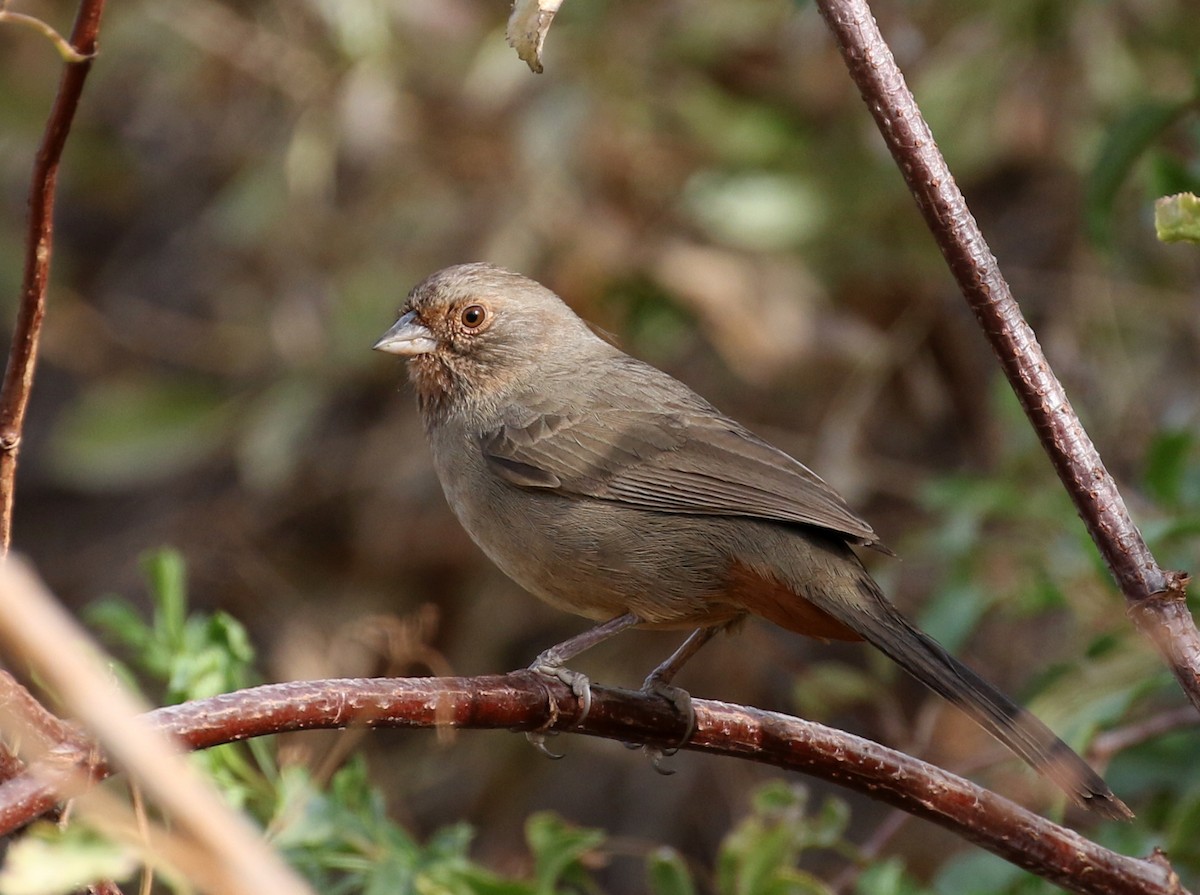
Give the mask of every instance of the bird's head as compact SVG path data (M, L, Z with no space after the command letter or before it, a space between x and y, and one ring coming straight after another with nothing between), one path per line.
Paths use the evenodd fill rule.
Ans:
M373 347L409 358L409 367L425 422L450 414L489 417L517 390L548 376L575 369L588 355L608 348L556 294L531 279L489 264L473 263L446 268L430 276L411 291L397 321Z

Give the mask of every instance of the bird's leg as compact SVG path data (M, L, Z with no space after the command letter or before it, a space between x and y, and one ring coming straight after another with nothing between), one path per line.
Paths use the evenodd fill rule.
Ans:
M661 767L660 762L664 756L674 754L682 744L689 740L695 729L695 715L689 692L680 688L671 686L670 682L686 662L692 658L724 625L715 625L695 629L676 651L647 676L641 688L643 692L663 697L670 702L677 712L687 720L686 732L675 747L667 750L661 750L655 747L645 747L655 770L665 775L672 774L672 770Z
M675 652L651 672L646 678L641 688L645 692L662 696L672 702L682 715L690 710L690 696L682 689L670 686L670 682L686 662L692 658L723 626L717 625L695 629Z
M569 686L582 705L579 722L583 721L591 710L590 682L586 675L565 668L564 664L577 655L630 627L640 623L641 619L634 613L628 612L585 631L542 652L529 667L532 671L561 681ZM551 758L562 758L561 754L551 752L545 745L546 731L529 732L526 737L539 751Z

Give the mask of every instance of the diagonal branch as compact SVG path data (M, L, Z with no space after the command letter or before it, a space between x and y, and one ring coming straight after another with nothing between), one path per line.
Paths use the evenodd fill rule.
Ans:
M96 48L100 19L105 0L82 0L69 42L79 60L67 62L35 161L30 190L27 240L21 293L8 362L0 392L0 555L6 554L11 543L16 468L25 415L33 382L39 338L44 314L52 251L54 203L60 160Z
M818 8L837 39L843 58L952 272L1079 513L1127 601L1130 614L1143 633L1155 643L1193 704L1200 709L1200 635L1186 606L1187 573L1161 570L1129 513L1113 479L1083 427L1014 298L933 137L865 0L817 0Z
M712 754L739 757L832 780L950 829L1001 857L1071 891L1096 895L1188 895L1161 855L1143 860L1119 855L948 772L872 742L810 722L770 712L696 698L694 735L683 748ZM269 685L152 711L145 716L155 728L179 738L187 748L198 749L268 734L323 728L367 727L565 730L659 747L671 746L685 735L685 724L666 701L637 692L593 687L590 713L580 722L581 705L566 685L523 670L508 675L461 678L347 679ZM83 754L66 753L56 768L46 764L0 786L0 835L6 835L51 808L61 796L42 780L69 780L68 771L85 764ZM100 760L86 767L94 780L108 775L112 770Z

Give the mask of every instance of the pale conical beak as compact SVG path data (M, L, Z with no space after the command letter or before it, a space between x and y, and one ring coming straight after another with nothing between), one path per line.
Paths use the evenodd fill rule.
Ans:
M410 311L399 318L395 324L373 345L373 349L405 356L413 356L433 352L438 345L431 331L417 320L417 312Z

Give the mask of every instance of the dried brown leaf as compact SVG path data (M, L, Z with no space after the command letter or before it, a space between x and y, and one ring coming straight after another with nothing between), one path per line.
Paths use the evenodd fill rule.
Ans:
M516 50L519 57L526 62L534 73L542 73L541 53L548 30L563 0L515 0L512 12L509 18L506 34L508 43Z

